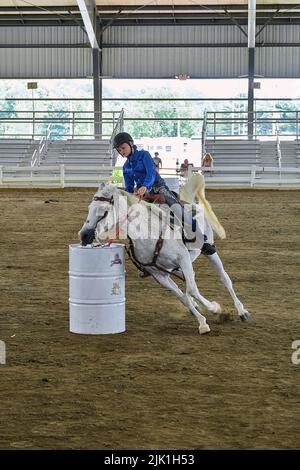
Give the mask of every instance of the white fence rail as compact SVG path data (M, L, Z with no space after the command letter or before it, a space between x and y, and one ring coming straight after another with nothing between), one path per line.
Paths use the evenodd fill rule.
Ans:
M71 186L84 185L84 183L92 183L96 186L103 181L114 180L122 182L123 178L112 177L113 166L95 166L69 165L59 164L61 165L41 166L33 166L21 167L17 166L5 167L0 167L0 186L20 186L18 185L27 186L50 186L65 187L67 184Z
M75 186L90 186L97 187L100 182L111 181L117 183L124 184L122 177L113 175L113 171L121 169L112 166L100 165L71 165L61 164L48 166L44 165L40 166L0 166L0 186L52 186L56 187ZM205 177L207 187L220 186L238 186L252 188L261 186L274 187L293 186L291 187L300 188L300 168L281 168L281 172L277 167L264 167L253 165L248 167L242 166L229 167L227 166L214 168L212 177L207 173ZM177 171L173 168L164 168L161 172L161 176L175 176ZM192 171L199 171L202 167L194 167ZM186 177L178 176L183 183Z

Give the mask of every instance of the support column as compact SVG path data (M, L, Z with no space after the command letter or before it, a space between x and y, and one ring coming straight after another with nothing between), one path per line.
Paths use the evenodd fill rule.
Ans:
M254 72L255 52L255 48L249 48L248 51L248 137L249 139L253 139L254 131Z
M95 139L102 139L102 88L101 69L101 51L98 49L92 49L93 57L93 83L94 105L94 135Z
M255 48L256 26L256 0L248 0L248 139L253 139L254 129L254 83L255 61Z
M98 42L100 35L100 31L96 1L94 0L77 0L78 7L79 7L83 22L85 31L88 37L92 51L93 71L93 81L94 103L94 135L95 139L101 139L102 135L102 82L101 78L102 61L101 50Z

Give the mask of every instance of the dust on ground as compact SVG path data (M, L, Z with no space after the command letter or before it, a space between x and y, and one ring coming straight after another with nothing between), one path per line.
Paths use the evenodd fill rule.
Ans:
M253 315L248 323L243 323L238 319L229 296L205 258L201 256L194 264L198 286L203 295L220 303L232 320L227 321L208 312L206 316L212 330L209 335L199 336L197 322L173 296L150 278L140 279L134 266L128 260L126 266L126 333L111 335L78 335L69 333L68 290L68 244L77 242L77 233L86 217L94 189L78 188L61 190L5 189L0 190L0 234L1 302L0 339L6 343L7 365L1 365L0 449L299 449L300 413L300 365L292 364L292 341L300 339L299 298L300 246L299 237L300 215L300 191L207 190L207 196L227 232L227 240L216 242L219 253L241 300Z

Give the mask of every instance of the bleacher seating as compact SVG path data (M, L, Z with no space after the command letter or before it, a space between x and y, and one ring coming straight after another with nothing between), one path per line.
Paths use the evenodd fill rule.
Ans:
M109 140L85 140L73 139L75 140L59 141L51 141L48 146L48 149L41 163L49 165L52 164L68 164L89 165L105 164L107 165L111 163L111 155L109 149Z
M64 141L53 141L49 142L47 152L43 157L41 161L41 166L59 165L64 164L66 168L66 185L72 185L72 177L77 180L76 185L95 186L99 183L99 177L107 177L111 176L112 156L110 150L110 143L108 139L98 140L83 140L76 139ZM80 184L79 178L82 177L85 182Z
M213 177L209 177L209 173L205 174L207 187L220 186L248 186L252 185L256 187L264 186L268 187L275 186L281 187L285 186L300 187L300 174L297 170L300 166L300 144L296 141L280 141L281 155L281 171L279 165L276 140L269 141L249 140L235 140L225 139L223 140L206 140L206 151L212 154L214 159L214 170ZM253 171L255 176L253 179Z
M28 139L1 139L0 144L0 184L27 184L35 181L42 185L61 184L67 186L97 186L101 179L109 179L112 174L112 158L109 140L83 140L49 141L40 155L40 165L31 167L33 151L38 148L39 142ZM279 167L276 141L240 140L207 140L205 149L212 154L214 158L213 176L210 176L210 172L205 173L206 187L275 187L300 187L300 144L296 141L281 141L281 171Z
M28 163L28 159L32 157L31 156L37 144L38 143L29 139L0 139L0 166L17 166L22 165Z

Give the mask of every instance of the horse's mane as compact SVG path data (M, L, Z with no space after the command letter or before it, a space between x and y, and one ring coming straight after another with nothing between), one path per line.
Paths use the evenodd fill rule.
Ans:
M137 196L122 189L118 188L117 189L119 193L127 198L128 205L131 206L137 203L141 204L149 209L154 212L157 216L165 218L166 214L161 208L156 205L152 203L147 202L143 200L140 200Z
M217 233L221 239L226 237L225 231L222 225L221 225L210 204L206 199L205 194L205 181L202 174L196 173L198 174L192 174L180 191L180 195L181 199L191 204L195 203L195 199L197 196L199 203L203 205L206 217L215 233ZM95 195L101 195L105 197L111 197L117 191L121 196L126 197L129 207L137 203L141 204L164 220L166 221L167 215L161 208L154 204L141 200L135 195L115 186L111 184L104 185L101 185Z
M144 206L149 209L159 217L166 219L166 214L161 208L154 204L141 200L135 195L113 185L108 183L108 184L100 186L96 192L95 196L99 196L110 197L116 192L123 196L127 198L127 202L129 207L134 205L138 203Z

